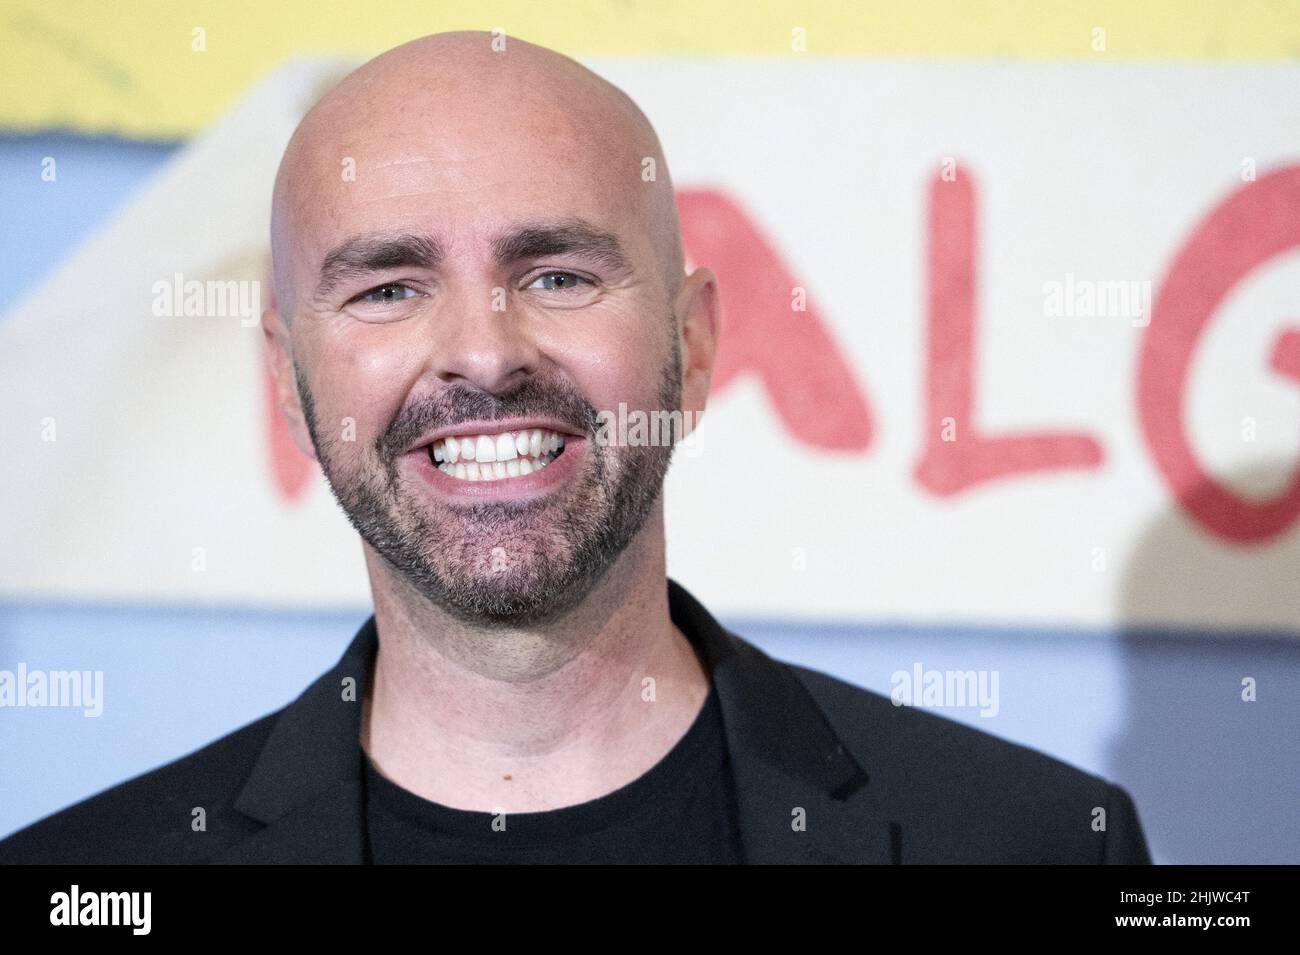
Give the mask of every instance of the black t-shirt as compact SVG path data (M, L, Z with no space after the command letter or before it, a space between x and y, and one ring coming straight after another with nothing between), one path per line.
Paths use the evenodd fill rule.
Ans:
M741 863L734 799L721 710L712 686L704 705L688 731L656 765L619 790L580 804L542 812L504 814L455 809L422 798L381 775L364 752L369 862L384 864L475 863Z

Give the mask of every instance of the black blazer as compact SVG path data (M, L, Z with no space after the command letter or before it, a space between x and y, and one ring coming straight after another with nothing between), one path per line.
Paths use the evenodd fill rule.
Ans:
M1151 861L1133 801L1122 788L1035 751L806 668L776 661L721 626L686 590L668 580L671 618L702 653L717 687L737 793L740 834L747 863L1147 863ZM290 704L190 754L47 817L0 842L0 863L360 863L366 858L359 709L378 642L372 615L338 662ZM191 829L194 809L206 813L206 832ZM1097 808L1105 809L1105 831L1093 829ZM346 680L356 680L355 692L345 699Z

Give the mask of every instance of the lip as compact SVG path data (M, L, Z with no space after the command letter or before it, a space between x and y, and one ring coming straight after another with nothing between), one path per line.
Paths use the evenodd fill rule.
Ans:
M405 453L412 453L438 440L451 436L484 435L497 435L507 432L515 432L523 430L549 430L566 436L583 437L581 433L574 431L571 425L549 419L523 418L513 418L478 422L468 421L434 431L420 438L417 442L407 449Z
M429 442L409 452L405 455L418 475L439 496L447 499L466 501L525 500L543 497L567 482L578 472L588 451L588 444L586 440L569 432L560 432L566 434L565 450L544 468L523 476L486 481L472 481L453 478L441 471L430 459L426 446ZM511 428L504 423L499 423L499 431L468 432L464 431L448 431L444 434L462 434L471 433L490 434L523 429L523 424Z

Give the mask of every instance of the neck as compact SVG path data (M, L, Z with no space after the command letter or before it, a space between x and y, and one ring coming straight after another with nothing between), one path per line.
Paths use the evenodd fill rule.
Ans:
M412 589L367 546L366 555L374 596L379 649L363 713L361 744L383 775L416 794L453 808L495 812L545 811L598 798L634 780L658 762L690 727L706 696L710 680L687 638L673 624L668 611L661 508L656 512L584 600L563 618L539 628L475 627L451 617Z

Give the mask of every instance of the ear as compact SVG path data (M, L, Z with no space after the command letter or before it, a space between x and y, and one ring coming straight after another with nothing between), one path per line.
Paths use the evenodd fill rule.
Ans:
M683 369L682 410L693 412L691 418L697 423L704 410L708 396L718 341L720 322L720 307L716 276L709 268L699 268L686 278L677 297L676 308L681 323L682 361Z
M302 408L293 363L291 334L274 303L263 311L262 320L267 361L271 376L274 398L294 442L301 452L312 460L318 460Z

